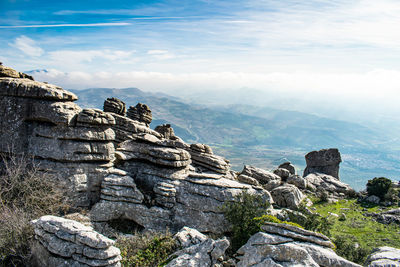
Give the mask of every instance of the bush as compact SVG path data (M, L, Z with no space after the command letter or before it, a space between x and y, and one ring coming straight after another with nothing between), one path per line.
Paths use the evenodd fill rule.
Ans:
M154 235L146 234L137 234L133 236L127 237L122 236L118 238L115 245L121 250L122 261L121 262L122 266L133 266L137 267L158 266L163 266L166 262L170 254L176 251L178 247L175 241L170 233L162 234L159 233Z
M297 227L304 229L304 227L298 224L293 222L283 221L279 220L279 219L272 215L262 215L264 216L254 218L253 220L256 221L260 228L265 222L269 222L281 224L285 224Z
M356 239L352 236L348 235L339 235L332 241L335 243L336 247L336 253L340 256L345 258L350 261L363 265L366 260L367 257L370 253L372 249L364 246L360 246Z
M33 160L26 157L18 157L6 158L1 156L0 184L0 265L20 265L27 262L30 255L30 243L34 234L30 221L44 215L50 214L57 215L69 208L65 195L52 180L37 171L37 167L33 164Z
M399 195L399 191L392 187L391 188L390 187L388 191L384 196L384 200L387 201L394 202L398 202L400 200Z
M367 192L369 196L373 195L377 196L381 199L384 199L385 194L388 192L392 185L392 181L390 179L383 177L376 177L371 180L368 180L367 185Z
M304 229L308 230L322 233L328 236L330 236L330 230L332 229L333 223L326 218L317 213L310 213L309 211L305 210L305 207L301 206L299 210L304 216L297 216L296 214L292 213L288 213L290 221L298 224L305 228Z
M222 209L224 213L225 218L231 223L232 227L231 234L232 234L231 239L232 244L231 249L235 251L245 244L249 238L260 230L260 226L257 221L253 220L255 217L259 217L265 214L270 204L266 201L259 195L253 195L246 192L242 192L242 193L236 196L234 202L228 202L224 204Z

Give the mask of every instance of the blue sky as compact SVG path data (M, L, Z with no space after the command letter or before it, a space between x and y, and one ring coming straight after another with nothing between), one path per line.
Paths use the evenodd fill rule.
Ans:
M209 89L226 91L243 88L250 88L267 92L273 91L299 96L311 96L320 99L332 99L338 102L360 102L359 109L371 100L393 111L398 111L400 80L400 2L389 0L374 1L366 0L350 1L346 0L276 1L269 0L217 1L206 0L182 1L58 1L0 0L0 61L21 71L44 69L49 71L35 73L37 80L45 80L68 88L103 87L124 87L135 86L143 89L177 94Z

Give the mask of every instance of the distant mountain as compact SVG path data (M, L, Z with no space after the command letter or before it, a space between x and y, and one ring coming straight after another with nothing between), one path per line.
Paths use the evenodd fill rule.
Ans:
M337 147L342 153L344 161L342 165L341 174L344 181L359 189L365 185L366 180L378 176L387 176L391 177L400 171L398 162L399 158L398 153L392 148L400 147L397 142L388 142L388 138L377 130L368 128L358 124L323 118L305 113L260 107L232 105L227 107L216 107L210 108L205 106L183 103L181 99L164 94L150 93L144 92L136 88L115 89L105 88L94 88L82 90L71 90L79 96L78 103L83 107L91 107L102 108L105 99L109 97L118 97L128 105L135 105L139 102L147 104L151 108L153 115L152 128L166 122L172 124L176 134L189 143L197 142L210 144L216 152L230 159L234 169L240 170L245 163L269 169L275 167L283 161L290 160L298 166L300 171L305 165L304 156L307 152L323 148Z

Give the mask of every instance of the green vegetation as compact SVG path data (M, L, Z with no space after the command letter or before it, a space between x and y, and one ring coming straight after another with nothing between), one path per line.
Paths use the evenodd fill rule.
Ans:
M24 157L7 159L4 157L0 157L0 240L0 266L8 266L25 265L30 255L30 243L34 234L30 221L44 215L58 215L69 208L68 202L64 194L60 189L57 184L43 174L39 173L32 160Z
M166 234L158 233L154 235L148 234L136 234L132 236L126 237L122 236L118 238L115 245L121 250L122 261L121 262L122 266L133 266L137 267L158 266L164 266L167 262L169 256L178 249L176 243L171 234L167 232Z
M304 229L304 227L296 223L288 221L282 221L275 217L276 216L265 214L267 215L262 215L261 217L257 217L253 219L260 227L266 222L269 222L281 224L285 224L297 227Z
M390 179L383 177L376 177L371 180L368 180L367 187L367 191L369 196L373 195L377 196L381 199L384 199L385 196L388 192L392 185L392 183Z
M235 197L235 202L229 202L225 203L222 209L224 213L225 218L231 223L232 227L231 234L232 232L231 241L231 250L235 251L245 244L249 238L260 230L260 225L258 221L253 218L260 217L268 212L266 211L270 205L268 202L259 195L254 195L244 192Z
M316 211L332 223L328 236L334 241L337 247L337 254L362 265L367 256L373 248L381 246L388 246L400 248L400 227L395 224L386 225L376 222L370 217L363 216L363 213L370 212L379 212L382 208L376 205L358 204L355 199L350 200L341 200L335 203L318 203L313 206ZM336 217L329 214L329 212L341 215L342 213L346 216L344 220ZM394 208L395 207L387 207L383 210Z

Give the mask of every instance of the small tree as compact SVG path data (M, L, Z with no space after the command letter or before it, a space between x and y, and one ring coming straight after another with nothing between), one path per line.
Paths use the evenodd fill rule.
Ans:
M267 210L270 205L262 196L258 195L254 195L247 192L243 192L236 196L234 202L228 202L224 204L222 209L224 213L225 218L231 223L232 227L232 250L235 251L245 244L249 238L260 230L260 227L257 221L253 220L255 217L259 217L267 213Z
M377 196L381 199L383 199L386 193L388 192L392 185L392 181L390 179L383 177L376 177L371 180L368 181L367 186L367 192L369 196L373 195Z

